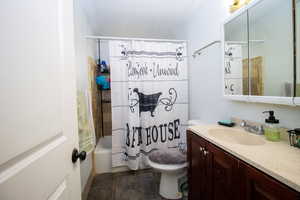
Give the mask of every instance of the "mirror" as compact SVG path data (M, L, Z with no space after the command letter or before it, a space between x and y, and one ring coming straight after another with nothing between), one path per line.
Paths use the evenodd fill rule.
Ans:
M224 26L225 37L224 48L224 67L225 95L248 95L248 88L249 83L248 78L248 69L245 68L248 61L248 43L247 20L247 13L243 13L229 22Z
M262 96L276 96L293 97L293 77L294 70L293 59L293 4L292 0L263 0L248 10L249 22L249 67L251 95Z
M295 11L296 27L296 54L297 52L296 59L296 67L297 65L296 72L296 97L300 97L300 0L295 0L295 5L296 13Z
M293 48L294 44L293 35L293 0L262 0L250 6L240 15L234 18L224 25L224 33L225 40L224 45L225 77L225 95L235 95L265 96L282 97L292 97L294 94L294 63Z

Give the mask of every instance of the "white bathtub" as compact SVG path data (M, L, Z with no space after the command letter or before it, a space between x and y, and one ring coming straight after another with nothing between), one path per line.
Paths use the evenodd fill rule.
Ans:
M112 137L110 136L106 136L104 137L99 139L99 140L96 146L94 153L95 167L95 171L97 174L106 173L112 172Z
M124 171L126 171L129 169L126 167L122 167L112 168L112 137L110 136L106 136L104 137L99 139L94 152L94 158L95 164L94 162L95 172L98 174Z

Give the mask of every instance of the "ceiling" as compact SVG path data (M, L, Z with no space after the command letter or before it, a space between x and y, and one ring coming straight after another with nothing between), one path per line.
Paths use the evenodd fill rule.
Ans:
M80 0L80 5L84 10L92 27L95 32L95 34L109 36L134 37L168 38L175 37L176 33L182 28L183 24L189 20L192 13L198 10L203 0Z

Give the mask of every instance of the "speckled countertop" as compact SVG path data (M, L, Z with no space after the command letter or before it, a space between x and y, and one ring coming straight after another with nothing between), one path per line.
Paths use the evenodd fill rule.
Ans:
M261 145L244 145L236 143L227 142L217 137L215 137L209 134L209 130L214 129L242 129L238 128L227 128L222 126L216 125L200 125L198 126L192 126L187 129L202 137L208 141L223 149L228 152L247 163L257 168L281 182L284 183L299 192L300 192L300 149L292 147L289 145L288 141L284 140L277 142L272 142L268 141L262 136L257 136L254 134L249 133L245 133L256 137L260 137L266 142Z

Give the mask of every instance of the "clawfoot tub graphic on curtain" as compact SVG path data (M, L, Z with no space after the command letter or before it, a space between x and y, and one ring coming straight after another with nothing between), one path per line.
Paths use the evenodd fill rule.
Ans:
M149 112L151 113L151 117L155 117L154 112L156 108L159 104L163 104L166 111L171 111L177 99L177 93L175 89L170 87L169 92L169 97L159 98L162 94L162 92L160 92L152 94L145 94L141 92L140 92L138 88L134 88L133 90L129 92L129 107L132 113L136 112L135 111L135 107L139 104L139 114L140 116L142 112ZM132 98L130 97L134 95L135 92L139 98Z

